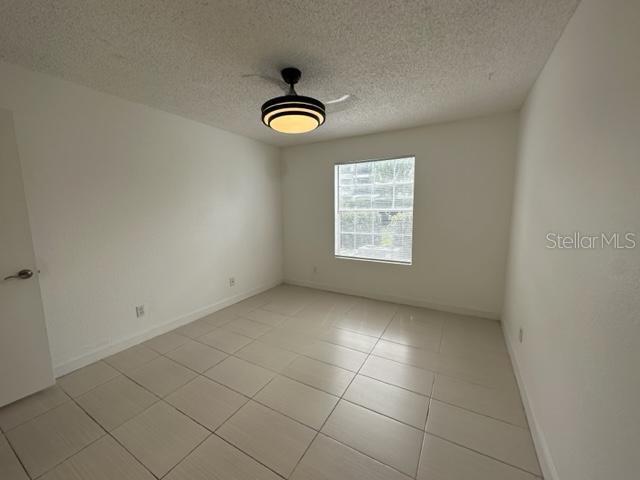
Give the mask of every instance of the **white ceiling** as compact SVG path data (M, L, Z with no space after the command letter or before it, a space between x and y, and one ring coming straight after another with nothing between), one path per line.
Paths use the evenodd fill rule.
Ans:
M446 121L516 108L521 105L579 0L371 0L367 1L303 0L272 1L264 0L0 0L0 58L39 71L53 74L90 87L273 144L288 145ZM283 66L296 66L304 72L297 92L327 101L349 93L354 97L328 116L326 124L311 134L291 136L274 133L259 122L260 105L269 98L281 94L278 86L256 75L276 77Z

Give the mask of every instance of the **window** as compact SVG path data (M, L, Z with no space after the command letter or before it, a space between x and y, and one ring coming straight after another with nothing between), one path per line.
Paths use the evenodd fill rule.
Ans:
M412 257L414 175L415 161L414 157L403 157L394 159L380 160L335 165L335 256L342 257L384 261L411 264Z

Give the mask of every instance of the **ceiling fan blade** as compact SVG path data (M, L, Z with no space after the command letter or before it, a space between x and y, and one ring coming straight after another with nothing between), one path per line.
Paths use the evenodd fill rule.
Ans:
M343 102L347 100L352 96L348 94L346 94L336 99L324 102L326 106L327 105L335 104Z
M289 86L284 83L281 79L279 79L265 75L259 74L243 74L241 78L255 78L267 82L285 92L288 92Z
M336 113L352 108L356 104L358 100L356 96L350 94L346 94L335 99L325 102L326 110L329 113Z

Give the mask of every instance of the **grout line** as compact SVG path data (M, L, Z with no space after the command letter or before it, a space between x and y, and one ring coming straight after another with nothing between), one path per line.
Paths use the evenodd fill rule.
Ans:
M162 397L151 391L146 387L135 380L130 376L131 374L118 369L104 359L97 361L105 361L105 363L119 372L118 376L109 379L78 396L78 398L103 385L111 381L116 379L121 375L128 379L138 386L151 393L156 399L152 404L118 426L114 430L131 421L154 406L160 401L172 408L206 430L210 433L174 465L165 475L172 471L188 457L204 442L213 435L215 435L239 451L253 459L273 472L281 478L285 478L283 476L272 469L218 435L216 432L225 424L242 408L248 404L248 402L253 401L297 423L315 431L315 435L299 459L291 473L295 471L312 444L316 441L317 437L321 434L333 439L339 443L366 456L381 464L400 472L401 471L385 463L338 440L325 433L321 432L339 404L343 401L357 405L362 408L400 423L414 429L420 430L420 429L389 416L343 398L357 376L362 374L360 372L371 356L385 359L403 365L414 367L434 374L431 386L431 393L433 393L436 375L442 375L437 372L433 372L415 365L407 364L398 361L394 359L387 358L373 353L375 349L382 340L390 341L382 338L393 321L398 311L398 305L396 308L387 323L381 334L377 337L365 334L359 331L352 330L333 325L321 329L311 334L307 333L302 329L299 333L300 336L310 338L312 342L323 342L366 355L364 360L356 371L350 370L298 352L300 351L289 350L279 345L274 345L259 340L264 336L277 330L285 328L280 325L275 326L248 318L246 319L269 327L270 329L257 337L253 337L231 330L226 329L228 331L247 338L252 341L230 354L198 340L198 338L209 334L226 326L230 323L239 318L246 318L242 315L260 309L286 317L292 320L300 320L300 318L295 316L306 307L315 303L315 300L304 306L291 315L262 308L270 303L268 301L264 304L255 306L244 312L239 314L222 324L217 325L210 331L205 333L199 337L193 338L171 330L172 333L183 336L186 339L200 343L228 355L225 358L208 368L205 372L214 367L231 356L274 373L275 375L252 396L250 397L245 394L206 376L203 372L196 371L167 356L167 354L185 345L187 341L172 349L162 353L144 344L145 342L138 344L153 351L158 354L158 356L137 366L132 372L151 362L157 358L164 357L195 373L197 375ZM281 371L274 370L237 356L236 353L257 342L263 344L269 347L291 352L297 355L287 366L300 357L304 357L337 368L341 369L354 375L340 396L325 391L317 387L288 376ZM279 376L285 377L314 389L330 395L338 399L320 427L316 429L305 424L255 399L255 397ZM178 408L166 401L167 397L184 386L196 380L198 377L202 377L224 387L241 395L247 400L224 420L213 432L207 427L203 425ZM368 353L366 352L337 343L335 343L322 337L316 335L332 328L342 330L369 338L376 339L375 343ZM392 384L376 378L363 375L367 377L409 392L428 398L428 405L424 428L422 430L422 443L420 449L419 460L416 469L419 469L425 437L427 433L432 434L426 431L432 401L437 400L455 407L511 425L516 427L523 428L523 427L470 410L448 402L433 398L432 395L427 396L423 394ZM123 445L92 416L72 397L65 392L61 387L57 387L61 389L68 398L63 403L52 408L14 427L15 428L55 409L67 403L70 399L103 430L139 462L145 469L150 470L131 452ZM451 441L445 438L433 435L455 445L468 449L484 456L531 474L528 471L464 446ZM57 464L45 473L55 468L77 454L104 437L106 435L101 435L100 437ZM26 472L27 471L17 453L7 438L7 440L14 454ZM358 306L358 302L354 302L343 314L347 313ZM440 345L441 347L446 319L441 328ZM455 377L450 377L469 383L474 383ZM487 388L492 388L485 385L479 384ZM150 474L157 478L153 473ZM402 344L397 345L406 346Z
M94 422L99 429L104 433L97 438L70 455L64 458L37 476L33 476L25 469L30 478L39 478L50 472L69 459L83 451L104 437L108 433L104 427L98 423L89 415L84 410L72 397L69 397L74 404ZM54 408L49 410L47 413L65 405L68 402L64 402L64 403Z
M276 374L271 379L252 396L248 397L245 393L238 391L229 386L208 377L202 373L196 372L199 376L202 376L213 382L241 395L248 400L242 405L214 430L214 433L219 436L216 431L243 407L247 405L251 401L252 401L289 419L297 423L315 431L316 433L312 441L305 450L305 454L313 442L320 433L332 439L339 443L348 447L386 466L404 474L404 472L401 472L394 467L386 464L378 459L372 457L365 453L358 450L351 446L345 444L339 440L326 434L321 431L338 404L342 400L346 402L351 403L372 412L385 417L391 420L402 424L410 428L418 430L422 432L422 441L420 449L420 455L419 459L421 459L422 447L422 443L424 443L424 437L426 433L426 425L432 400L439 400L427 395L410 390L384 381L379 379L362 374L360 371L372 353L369 354L360 367L357 372L350 371L329 363L318 360L311 357L305 357L322 363L339 368L354 374L354 376L349 383L349 384L345 389L342 395L338 396L333 393L325 391L315 386L307 384L295 378L289 377L281 372L276 371L236 356L237 355L234 354L256 342L261 343L257 337L251 343L244 346L239 349L233 354L227 354L227 359L231 356L235 357L262 368L269 370ZM343 398L347 390L358 375L362 375L366 377L406 391L413 394L423 396L429 400L429 404L427 412L427 416L425 419L425 425L422 429L414 426L380 412L374 410L366 406L348 400ZM325 420L319 429L306 424L297 419L292 417L285 413L281 412L262 402L256 399L256 396L279 376L281 376L300 383L309 387L337 398L338 400ZM195 422L201 425L198 421L189 416L188 412L183 412L176 407L170 404L174 408L175 408L183 414L187 416ZM435 381L435 373L425 369L420 369L434 374L431 384L431 390L432 392ZM382 341L382 335L384 335L384 330L381 336L376 342L376 346L379 341ZM268 347L279 348L272 345L266 344ZM300 357L304 355L291 351ZM393 317L387 325L387 327L392 323ZM393 360L387 359L396 363L402 364L401 362L397 362ZM473 413L480 415L479 413L468 410ZM299 463L304 456L304 452L303 455L298 462ZM205 428L210 431L206 426L202 425ZM160 399L168 403L165 399ZM164 397L164 398L168 397L170 394ZM445 404L449 402L441 402ZM419 469L419 462L417 467ZM349 348L348 346L343 348ZM194 380L190 380L188 383ZM237 448L234 444L235 449ZM281 349L286 351L285 349Z
M508 466L526 473L536 478L543 479L539 475L523 468L509 463L505 461L482 452L474 449L441 436L430 432L425 433L429 435L435 437L464 449L469 450L477 454Z
M495 417L464 407L436 397L431 396L433 400L464 411L496 421L507 425L516 428L524 430L530 432L529 428Z
M331 439L336 442L343 446L355 451L360 454L366 457L395 471L401 474L405 477L414 479L417 477L414 475L410 475L398 469L397 467L390 465L379 459L374 457L367 453L362 451L351 445L349 445L338 439L330 435L325 432L318 432L319 434Z
M340 403L342 401L345 394L346 393L364 365L365 365L369 358L371 354L368 354L364 361L349 383L340 396L338 401L331 410L329 414L326 418L305 450L292 471L292 475L293 474L313 443L314 443L318 436L325 426L329 419L333 414ZM381 335L382 336L390 324L393 320L393 316L395 315L395 310L388 322ZM374 346L375 347L380 340L380 336Z
M106 436L108 436L108 433L104 433L97 438L81 448L79 450L67 457L66 457L40 474L36 476L32 477L29 475L31 479L36 479L41 478L45 475L51 472L64 463L79 454L93 445L102 439ZM99 424L97 425L103 430L104 430Z
M260 343L264 343L259 341L260 338L265 335L272 332L276 327L254 338L237 332L232 332L253 340L248 344L243 346L231 354L220 350L217 350L227 355L227 357L216 364L217 365L232 356L236 358L247 362L275 373L276 375L273 377L262 387L253 396L249 397L244 393L234 389L229 386L219 382L203 374L207 371L200 373L190 369L198 375L203 376L208 379L243 396L252 400L259 404L279 413L290 419L315 430L315 428L305 424L296 419L276 410L269 406L255 399L256 396L274 380L278 375L300 383L309 387L338 398L338 403L342 400L345 393L357 376L357 375L361 375L391 386L397 388L401 389L413 394L423 396L429 399L429 408L431 404L432 396L422 393L394 384L385 381L365 374L360 373L360 371L371 355L399 364L421 369L434 375L431 385L431 392L433 392L433 387L435 383L436 376L436 372L413 365L405 364L392 359L390 359L373 354L373 352L378 343L383 340L383 337L386 331L393 321L398 310L396 310L387 324L379 337L370 337L373 338L377 338L376 342L370 352L362 363L359 369L355 372L333 364L302 354L297 351L289 350L276 346L268 344L264 344L273 348L279 348L285 351L289 351L295 354L299 357L306 357L324 364L347 371L354 374L354 376L351 380L341 396L337 396L335 393L327 391L317 387L318 386L308 384L296 378L288 376L281 371L277 371L243 358L237 356L236 354L240 351L257 342ZM350 403L357 405L370 411L412 428L420 429L412 425L372 409L366 406L358 404L359 403L349 401ZM439 401L470 412L512 425L521 428L523 428L518 426L490 416L452 404L448 402L437 399L434 399ZM217 329L222 328L236 319L233 319L228 322L215 328L210 332L203 334L207 335ZM317 338L312 335L305 333L301 330L300 334L301 336ZM365 353L345 346L338 345L358 353ZM173 391L163 397L164 398L168 397ZM426 434L426 426L422 431ZM185 385L182 385L175 390L176 391ZM211 348L216 348L203 343ZM180 412L185 414L189 416L186 412ZM206 370L212 369L215 365ZM322 341L321 339L313 341ZM290 363L296 360L294 358ZM345 402L349 400L344 399ZM165 356L165 354L159 354ZM190 367L186 366L184 367L188 368Z
M286 480L286 477L279 473L275 471L275 470L264 463L238 447L226 439L214 432L212 435L214 435L218 438L226 443L233 448L237 450L244 455L245 455L264 467L275 474L279 477Z
M195 451L199 447L213 435L213 434L210 430L206 429L208 433L204 439L198 443L188 452L176 463L165 473L160 477L163 478L167 476L179 465ZM171 405L173 408L176 408Z
M158 478L149 468L114 435L101 425L95 417L94 417L73 399L74 403L97 425L105 432L105 434L73 455L65 460L65 461L71 458L87 448L91 445L95 443L106 436L110 437L136 460L146 470L155 478ZM156 401L151 405L143 410L133 417L124 422L120 425L112 430L114 430L127 423L148 410L159 402Z
M204 428L212 434L209 435L176 464L172 467L171 471L189 455L201 444L208 438L213 434L214 434L240 451L248 456L252 458L247 452L245 452L218 435L216 432L232 417L242 408L247 405L251 400L259 404L264 406L266 408L286 417L299 424L311 429L315 431L316 433L312 441L307 447L307 448L303 454L304 455L319 433L319 430L315 430L315 429L293 418L274 409L267 405L265 405L258 401L253 398L278 376L278 372L273 372L277 374L268 381L265 385L256 392L253 396L249 397L245 394L236 390L215 380L210 378L203 374L190 369L190 371L195 372L197 376L191 379L187 382L163 397L161 397L155 393L151 391L146 387L127 375L125 372L121 372L123 376L127 377L129 379L137 385L154 395L158 400L148 407L131 418L121 424L118 428L128 422L145 412L158 403L158 401L162 402L173 408L181 414L184 415L191 420ZM185 412L183 412L176 407L165 400L172 393L176 391L197 378L198 375L205 378L232 391L241 395L248 400L245 402L237 409L223 422L212 432L209 428L201 424L195 419L190 416ZM143 463L130 451L116 438L109 432L106 433L115 439L114 440L124 448L128 452L140 463ZM258 460L254 458L254 460L263 465L270 470L282 477L282 476ZM228 355L227 357L219 362L220 363L228 358L232 356L235 358L240 358L235 356L235 354L229 354L226 352L222 352ZM322 428L335 408L340 400L340 398L323 424L320 428ZM236 352L244 348L257 341L257 337L256 339L252 339L252 342L240 348ZM171 359L163 354L159 354L159 356L165 356L165 358ZM151 362L145 362L142 366L143 366ZM351 381L354 379L357 374L355 374ZM150 472L153 476L157 478L152 472ZM216 348L208 345L206 345L212 348ZM88 415L93 419L86 411L87 415ZM100 424L94 419L98 425ZM348 389L348 385L347 387L344 392ZM322 391L322 390L316 388L317 390ZM145 465L145 469L150 470L146 467ZM300 354L293 352L300 356ZM160 353L157 350L156 353ZM302 459L302 456L298 462ZM340 368L339 366L335 368ZM316 387L308 386L314 388ZM331 395L335 397L332 393ZM73 398L71 399L75 402ZM103 427L100 425L101 429ZM155 358L152 360L151 361L155 360ZM137 367L135 370L140 367ZM352 383L350 382L349 386ZM221 327L216 327L219 328ZM205 334L206 335L209 333ZM364 361L363 364L364 366ZM261 367L264 368L266 367ZM296 379L291 379L294 380ZM329 392L324 392L327 393ZM295 466L294 469L295 471ZM293 474L293 469L292 472Z
M4 433L0 433L5 439L9 448L22 468L27 477L31 479L32 478L30 474L28 472L22 460L18 455L14 447L11 443L9 439Z
M427 424L429 419L429 414L431 410L431 403L434 397L430 396L429 401L427 407L427 413L424 424L423 433L420 446L418 464L416 468L416 472L415 477L416 479L420 470L420 466L422 462L423 456L424 442L427 432L426 433L427 428ZM432 394L435 382L435 374L432 383L431 392Z
M68 402L73 400L71 396L66 393L61 387L55 385L60 389L67 398L65 401L48 409L43 412L37 414L27 420L21 422L14 426L9 429L2 431L8 440L7 434L15 429L32 421L67 403ZM50 388L52 387L47 387Z

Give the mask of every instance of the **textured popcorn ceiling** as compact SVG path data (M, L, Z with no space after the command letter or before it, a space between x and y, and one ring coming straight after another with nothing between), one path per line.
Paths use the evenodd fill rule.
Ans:
M480 115L520 107L579 0L445 0L403 1L385 0L355 1L310 0L281 1L149 0L0 0L0 59L54 75L103 91L273 144L284 145L355 135ZM257 76L276 76L283 66L298 66L304 73L297 92L327 101L349 94L354 96L330 114L325 125L312 134L289 136L269 131L259 120L259 106L266 100L281 93L278 86Z

